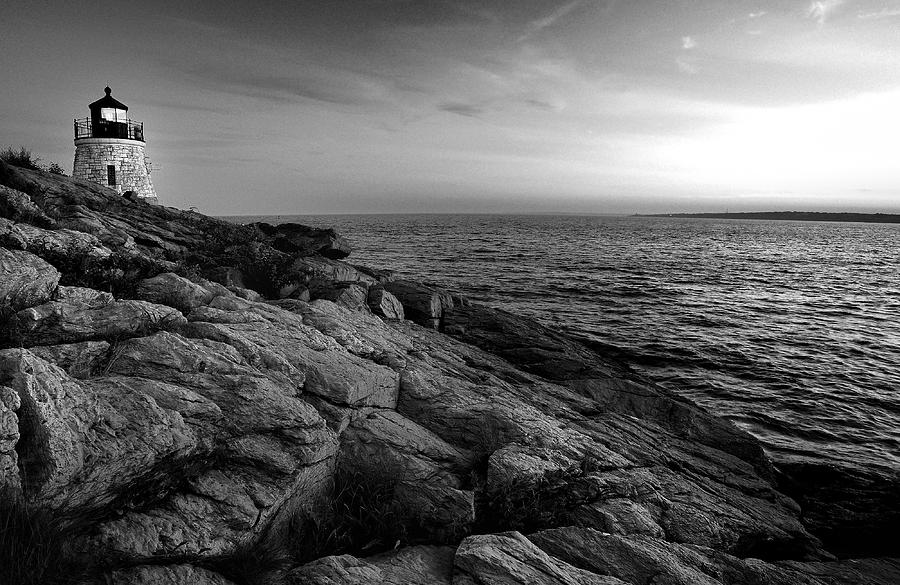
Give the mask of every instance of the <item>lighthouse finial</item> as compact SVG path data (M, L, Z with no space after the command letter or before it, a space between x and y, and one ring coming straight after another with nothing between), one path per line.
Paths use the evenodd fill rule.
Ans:
M106 95L109 96L111 95L111 88L107 85L104 90Z

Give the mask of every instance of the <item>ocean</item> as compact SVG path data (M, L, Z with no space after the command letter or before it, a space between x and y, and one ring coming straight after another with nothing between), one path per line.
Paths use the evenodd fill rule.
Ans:
M244 221L294 222L337 229L355 245L350 263L393 269L400 275L430 282L467 295L475 301L533 317L548 325L564 328L608 346L610 353L666 387L731 420L760 439L774 459L900 470L900 225L816 222L595 216L493 215L333 215L240 218Z

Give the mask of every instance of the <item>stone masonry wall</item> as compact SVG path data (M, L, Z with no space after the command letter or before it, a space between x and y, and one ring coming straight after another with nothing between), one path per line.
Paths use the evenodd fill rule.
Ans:
M149 203L155 204L158 202L156 193L150 178L150 161L145 152L144 143L135 140L102 138L84 138L75 140L76 149L73 167L73 178L83 179L109 187L120 193L131 191ZM115 167L116 185L108 186L108 164Z

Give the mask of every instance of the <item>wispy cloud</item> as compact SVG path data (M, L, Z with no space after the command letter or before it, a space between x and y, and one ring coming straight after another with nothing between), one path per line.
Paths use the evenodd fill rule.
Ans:
M228 63L209 61L197 66L189 66L173 61L162 61L167 65L182 72L203 86L231 94L282 102L309 100L331 104L356 106L384 102L391 91L378 79L342 69L313 68L290 75L273 72L258 72L249 67L235 67L234 62Z
M845 4L845 0L817 0L811 2L807 10L807 16L812 19L817 21L822 26L841 6Z
M476 105L457 102L447 102L439 105L438 108L439 110L467 117L477 117L484 113L484 109Z
M765 11L759 11L757 12L753 12L748 14L748 18L751 19L756 19L766 15L769 12Z
M861 13L857 15L859 19L870 20L877 19L900 18L900 9L889 9L885 8L880 11L876 12Z
M566 108L566 104L560 100L550 101L539 99L525 99L525 103L530 106L539 109L548 111L559 112Z
M545 17L533 20L529 23L527 29L519 39L520 42L545 29L555 24L560 19L567 15L581 4L583 0L573 0L564 4Z
M697 47L697 42L690 36L683 36L682 39L682 49L689 50L693 49Z

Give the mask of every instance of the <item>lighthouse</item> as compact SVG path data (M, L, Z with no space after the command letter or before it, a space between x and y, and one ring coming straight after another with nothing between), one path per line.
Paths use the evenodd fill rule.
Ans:
M129 119L127 106L112 97L110 87L105 87L105 96L89 105L90 117L74 120L75 152L72 177L90 181L113 189L127 197L157 205L158 199L150 178L151 165L145 150L143 124Z

